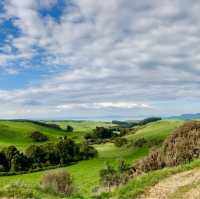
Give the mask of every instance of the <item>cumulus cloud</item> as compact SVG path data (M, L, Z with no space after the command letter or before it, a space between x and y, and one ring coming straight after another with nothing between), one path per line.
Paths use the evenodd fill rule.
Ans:
M199 14L200 4L198 0L191 1L183 0L168 0L164 1L154 0L150 1L146 0L137 1L123 0L96 1L84 0L64 1L60 15L55 18L50 12L53 7L59 4L59 1L53 0L38 1L32 0L6 0L4 4L4 20L12 20L14 27L21 33L17 36L8 35L6 44L2 46L7 52L0 55L0 65L3 70L11 74L19 73L27 68L34 70L35 66L32 60L40 58L38 65L46 71L51 71L52 75L48 75L32 86L15 90L1 90L0 95L0 102L9 99L11 104L19 109L32 110L42 107L44 112L50 110L54 112L72 108L78 115L81 109L92 110L91 114L102 110L102 114L109 114L102 109L111 109L118 114L122 113L122 109L130 109L132 114L142 113L146 111L150 114L160 114L166 111L173 113L174 106L172 101L182 100L197 101L200 95L199 91L200 59L200 40L199 36L200 26ZM167 102L173 107L169 110L166 106L161 107L162 102ZM41 13L44 9L46 13L44 17ZM149 110L152 104L154 108ZM58 74L56 69L60 69ZM176 111L181 112L181 108Z

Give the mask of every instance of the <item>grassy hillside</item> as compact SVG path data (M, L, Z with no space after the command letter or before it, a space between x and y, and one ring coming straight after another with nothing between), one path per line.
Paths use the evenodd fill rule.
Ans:
M115 165L117 164L118 160L122 158L127 160L127 161L131 163L132 161L141 157L147 154L149 149L145 148L136 150L130 149L124 149L116 148L113 144L109 143L105 144L104 144L97 146L97 147L99 151L99 157L94 159L78 162L80 163L76 164L64 168L72 174L75 181L76 186L81 194L85 196L89 197L93 188L97 185L98 185L99 175L99 170L103 168L104 164L108 161ZM32 187L37 186L39 182L41 177L46 172L39 172L35 173L27 174L15 176L0 177L0 186L3 186L9 183L10 183L21 180L26 183L31 185Z
M148 154L149 150L146 145L138 149L133 147L126 148L128 147L119 148L115 147L112 143L107 143L105 144L95 145L95 147L99 153L98 157L90 160L84 161L80 161L79 163L69 166L64 169L70 172L74 178L75 184L78 189L78 191L88 199L91 194L93 188L98 185L99 177L99 172L104 166L105 162L109 162L116 166L118 160L122 158L126 160L130 163ZM28 132L35 130L39 130L53 139L63 134L63 132L55 129L50 129L46 127L42 127L28 122L16 122L2 121L0 124L0 129L4 129L4 133L0 133L0 144L6 145L9 144L15 144L21 147L30 143L31 141L28 137ZM175 128L184 122L178 121L158 121L160 122L151 123L138 130L135 134L131 134L127 136L128 139L133 141L143 137L146 139L163 139L172 132ZM0 177L0 186L2 187L6 185L20 180L28 184L34 189L39 183L41 177L46 171L34 173L15 176L10 176ZM82 130L80 125L79 127L79 131L76 131L72 134L78 139L82 139L82 137L85 132L90 131L96 126L103 126L102 123L96 123L96 124L92 122L92 125L87 123L81 123L82 127ZM55 196L51 197L50 195L41 193L37 190L38 194L44 199L50 199L56 198ZM63 122L63 127L67 124ZM110 125L107 122L106 125Z
M167 168L146 173L131 180L127 184L123 186L118 189L114 190L114 192L112 193L110 198L115 199L127 199L131 198L133 199L137 198L137 196L143 193L151 187L153 186L162 180L172 175L186 171L192 170L200 167L200 159L197 159L188 164L182 165L175 167ZM179 199L182 197L172 197L175 199Z
M63 131L47 127L42 126L31 122L15 121L0 121L0 147L6 146L9 145L15 145L21 149L22 149L31 143L32 143L32 139L30 137L31 132L35 131L39 131L48 136L50 141L53 140L57 139L59 137L64 135L64 133Z
M130 134L125 137L130 140L135 141L141 138L143 138L147 140L147 141L151 140L155 140L162 141L176 128L184 123L184 121L176 120L163 120L161 121L150 123L144 126L140 127L140 129L135 132L137 133Z
M4 120L0 121L0 148L6 146L13 144L11 145L16 145L18 148L22 149L31 143L32 143L32 139L30 137L31 132L35 131L39 131L48 136L50 141L54 141L59 137L65 135L67 135L75 140L79 141L83 140L85 133L90 132L97 126L108 126L112 125L111 123L97 122L79 122L73 121L69 122L65 121L56 123L63 127L63 128L69 125L73 126L74 130L74 132L72 133L68 133L68 134L61 130L43 126L27 121L2 121Z
M110 122L92 121L69 121L65 120L67 121L50 121L46 123L56 124L59 125L62 129L66 129L67 125L69 125L73 127L74 131L75 132L69 133L68 132L68 136L73 139L79 142L83 141L85 133L86 134L91 132L93 132L91 131L97 127L109 127L114 125Z
M110 122L93 121L71 121L65 120L67 121L48 121L48 123L59 124L57 125L61 126L61 128L65 129L67 125L69 125L73 127L75 131L82 131L86 132L91 131L91 130L96 128L98 126L102 126L107 127L112 126L112 123Z

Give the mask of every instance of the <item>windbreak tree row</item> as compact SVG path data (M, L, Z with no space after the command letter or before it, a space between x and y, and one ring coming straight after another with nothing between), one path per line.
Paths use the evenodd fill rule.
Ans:
M28 171L49 166L62 165L69 164L76 161L88 159L96 156L97 154L96 149L86 143L76 144L72 139L64 138L55 143L48 143L40 145L31 145L26 149L24 153L19 151L15 146L10 146L0 151L0 172L13 172Z

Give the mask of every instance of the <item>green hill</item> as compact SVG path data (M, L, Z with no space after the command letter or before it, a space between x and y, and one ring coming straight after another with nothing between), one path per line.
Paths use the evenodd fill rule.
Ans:
M32 143L32 139L30 137L31 132L35 131L39 131L41 132L48 137L50 141L53 141L59 137L64 135L68 135L71 138L78 141L82 141L84 136L87 132L91 132L96 126L111 126L112 124L108 122L104 122L76 121L61 121L57 122L53 121L47 123L57 124L62 128L64 129L67 125L71 125L74 129L74 132L70 133L68 133L58 129L40 125L38 122L38 124L31 121L23 121L1 120L0 123L0 148L10 145L16 145L17 147L22 149L31 143Z
M130 140L135 141L142 138L146 139L148 141L164 141L165 138L176 128L184 123L184 121L176 120L162 120L156 122L150 123L139 128L140 129L136 131L136 133L129 134L129 135L125 137Z
M48 137L50 141L57 139L59 137L64 135L64 133L63 131L48 127L42 126L38 124L36 124L30 121L0 121L0 147L2 147L10 145L15 145L21 149L32 143L32 139L30 137L31 132L35 131L39 131L41 132Z
M117 165L118 160L122 158L131 163L136 160L141 158L148 154L149 150L147 146L136 148L132 146L119 148L115 147L113 143L104 143L106 144L95 145L95 147L99 153L98 157L90 160L83 161L77 162L79 163L63 168L71 173L74 179L77 188L79 193L88 199L91 194L93 189L98 186L99 178L99 172L104 166L105 162L109 162L113 164L113 165ZM2 121L0 124L0 128L5 133L0 133L0 143L5 145L10 144L15 144L18 146L22 147L32 142L31 141L28 136L30 131L35 130L39 130L52 139L56 139L56 137L61 135L65 132L34 124L30 122L24 122ZM167 136L173 132L173 130L183 123L182 121L171 121L164 120L148 124L139 129L136 133L134 131L129 135L125 137L130 141L136 141L137 139L144 138L147 140L158 139L164 140ZM46 199L60 198L39 192L37 188L41 177L46 171L34 173L14 176L10 176L0 177L0 186L4 187L9 184L20 180L20 181L24 182L39 194L41 198ZM80 139L87 130L79 128L80 132L74 132L72 136L76 136L76 139ZM92 127L86 129L91 131L94 125L92 122ZM87 126L88 124L81 123L82 126ZM99 124L103 127L102 123ZM99 123L96 124L98 126Z

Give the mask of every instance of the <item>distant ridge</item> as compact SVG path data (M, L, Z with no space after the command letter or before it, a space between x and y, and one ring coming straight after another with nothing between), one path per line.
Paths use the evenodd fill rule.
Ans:
M196 113L194 114L184 114L177 116L176 116L167 117L167 119L174 119L185 120L189 120L200 119L200 113Z

